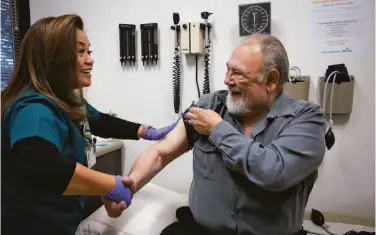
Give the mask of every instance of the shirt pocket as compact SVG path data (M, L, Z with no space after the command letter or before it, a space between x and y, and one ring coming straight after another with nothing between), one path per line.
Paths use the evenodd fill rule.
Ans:
M215 180L220 178L222 172L223 164L221 155L217 149L209 141L204 139L201 137L195 144L193 150L193 161L194 173L199 176L205 179L210 180Z

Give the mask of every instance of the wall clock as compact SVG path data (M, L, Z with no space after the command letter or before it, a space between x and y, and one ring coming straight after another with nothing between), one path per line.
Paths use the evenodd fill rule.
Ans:
M271 34L271 2L265 2L261 3L247 4L239 5L239 31L241 37L249 35L256 32L260 33Z

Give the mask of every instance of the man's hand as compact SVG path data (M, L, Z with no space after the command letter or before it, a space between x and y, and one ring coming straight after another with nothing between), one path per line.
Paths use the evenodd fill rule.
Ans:
M125 201L121 201L118 203L115 202L110 200L105 197L102 197L102 199L104 203L105 208L109 217L113 218L117 218L117 217L121 216L122 212L126 209L126 205Z
M127 208L126 202L123 200L117 203L117 202L107 199L109 198L103 197L102 198L105 208L109 217L116 218L120 216L121 216L122 212ZM135 193L135 185L132 179L128 177L122 177L121 179L122 183L128 187L131 191L132 193L131 197L133 198L133 194Z
M133 197L133 196L136 192L137 190L137 186L135 182L129 177L123 176L122 179L123 184L127 186L129 186L127 187L131 190L132 194L132 199Z
M192 107L186 115L188 119L188 123L192 125L196 131L200 134L206 135L210 135L217 124L223 120L221 116L217 113L211 110L205 110L200 108L194 107Z
M115 185L112 191L104 195L103 196L110 200L118 202L123 201L125 201L128 207L131 203L132 197L132 193L130 188L123 182L123 177L119 175L118 175L116 176L115 177Z

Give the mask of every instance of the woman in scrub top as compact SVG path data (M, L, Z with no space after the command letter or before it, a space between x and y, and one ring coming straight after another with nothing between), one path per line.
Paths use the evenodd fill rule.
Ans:
M32 25L25 36L21 44L12 80L1 95L2 123L2 146L1 150L2 160L1 166L2 170L2 234L55 234L74 235L82 217L85 195L101 195L112 202L120 202L130 204L130 191L123 183L121 177L106 174L92 170L94 145L91 138L92 134L106 138L159 140L172 130L176 123L164 128L156 129L114 117L100 112L86 102L82 95L82 88L91 86L91 71L93 67L93 61L90 55L90 43L84 32L82 19L75 15L62 15L64 16L43 18Z

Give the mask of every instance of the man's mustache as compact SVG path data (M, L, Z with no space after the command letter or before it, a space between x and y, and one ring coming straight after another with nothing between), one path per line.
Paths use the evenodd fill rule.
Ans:
M242 91L240 89L236 87L231 87L233 88L229 87L228 86L228 90L231 92L237 92L242 93Z

